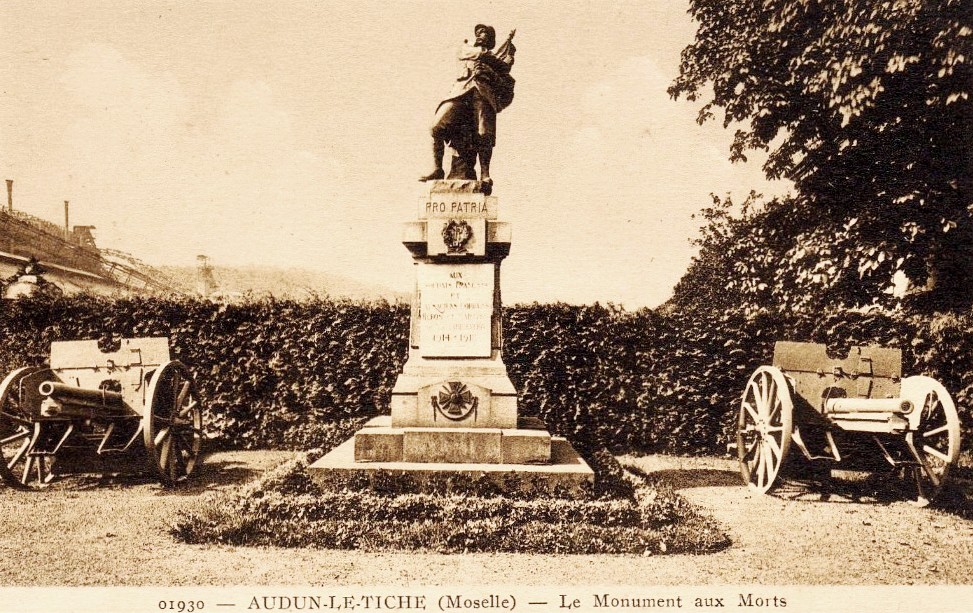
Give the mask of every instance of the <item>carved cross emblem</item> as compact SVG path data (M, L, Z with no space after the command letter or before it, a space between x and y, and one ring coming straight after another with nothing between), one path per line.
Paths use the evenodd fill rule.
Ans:
M466 419L472 414L475 422L478 400L462 382L447 382L437 394L431 397L431 402L434 412L434 422L439 414L452 421L462 421Z

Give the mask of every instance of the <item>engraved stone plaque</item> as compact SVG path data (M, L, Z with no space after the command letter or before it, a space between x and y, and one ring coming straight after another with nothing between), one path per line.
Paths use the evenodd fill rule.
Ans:
M491 319L493 311L494 279L494 265L490 263L476 264L437 264L425 263L418 266L419 321L419 344L422 357L489 357L491 349Z
M481 193L433 193L419 198L418 213L419 220L441 218L466 219L497 219L498 205L496 196L486 196Z

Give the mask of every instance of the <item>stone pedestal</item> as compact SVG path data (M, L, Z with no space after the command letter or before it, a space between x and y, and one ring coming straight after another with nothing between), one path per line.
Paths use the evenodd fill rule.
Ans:
M552 437L544 430L518 428L517 396L502 359L500 272L502 260L509 254L511 241L510 224L498 220L498 202L479 182L468 180L433 181L418 202L417 221L405 223L403 241L416 263L416 283L412 300L409 357L392 391L390 417L374 421L355 435L350 454L346 444L309 467L312 475L332 483L336 475L362 476L383 469L420 474L483 471L482 467L523 477L502 479L518 489L532 488L531 481L561 490L579 491L594 479L591 471L563 438L556 444L557 452L552 452Z

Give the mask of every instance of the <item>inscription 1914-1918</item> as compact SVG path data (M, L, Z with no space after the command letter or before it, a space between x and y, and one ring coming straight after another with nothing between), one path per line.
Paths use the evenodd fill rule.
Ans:
M492 263L455 265L428 264L419 267L418 273L419 297L419 346L424 357L489 357L491 349L491 320L493 311L494 269Z

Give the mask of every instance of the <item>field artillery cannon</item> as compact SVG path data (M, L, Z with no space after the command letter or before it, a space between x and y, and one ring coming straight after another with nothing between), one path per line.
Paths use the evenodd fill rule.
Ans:
M49 367L24 367L9 373L0 384L0 476L7 484L26 489L42 488L52 480L55 458L63 451L74 449L93 450L99 456L137 449L136 441L143 441L150 468L166 486L173 486L187 479L195 467L202 441L202 407L195 383L187 367L178 361L170 360L168 338L155 337L122 339L116 351L102 351L95 340L56 342L51 343Z
M901 350L876 346L852 347L844 359L829 357L823 344L792 342L776 342L772 366L760 366L749 379L742 398L738 419L736 444L743 480L754 490L766 494L779 484L782 468L788 460L792 445L798 448L805 462L829 467L843 461L843 449L884 458L884 466L901 472L915 483L916 503L926 505L938 495L960 453L960 421L950 393L937 381L927 376L901 377Z

